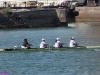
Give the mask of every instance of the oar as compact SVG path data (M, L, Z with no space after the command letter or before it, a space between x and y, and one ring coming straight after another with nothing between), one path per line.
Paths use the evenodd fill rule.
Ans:
M49 52L50 50L50 43L49 45Z
M86 48L100 48L100 46L86 46Z
M0 51L5 51L5 49L0 49Z

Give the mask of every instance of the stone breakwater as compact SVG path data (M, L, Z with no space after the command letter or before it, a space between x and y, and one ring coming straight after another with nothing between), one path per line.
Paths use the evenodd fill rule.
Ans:
M67 13L68 13L66 9L47 9L43 10L38 10L30 11L16 12L10 12L6 15L0 14L0 19L1 17L0 22L0 28L18 28L33 27L44 27L42 26L46 27L53 26L58 26L63 25L63 22L67 27L67 19L66 21Z
M38 10L28 11L14 12L10 12L6 15L0 13L0 28L25 28L40 27L44 27L59 26L66 26L69 24L67 23L75 22L73 23L78 22L100 22L100 7L77 7L74 9L46 9Z

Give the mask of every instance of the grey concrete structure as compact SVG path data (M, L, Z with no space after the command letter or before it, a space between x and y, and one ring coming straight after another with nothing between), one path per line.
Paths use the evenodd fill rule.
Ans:
M0 28L13 28L20 27L18 28L29 27L44 27L59 26L64 26L62 25L66 26L69 24L67 23L74 22L100 22L100 7L75 7L75 9L55 9L47 8L41 9L37 9L30 11L26 11L14 12L10 12L6 15L2 14L0 14Z
M75 10L76 11L80 12L79 13L79 15L75 17L75 21L78 22L100 22L100 7L76 7Z
M68 20L67 19L68 13L66 9L42 9L44 10L39 10L29 11L25 11L17 12L9 13L8 16L7 16L1 14L2 17L0 17L1 18L5 19L3 20L7 19L7 22L4 22L0 19L1 25L0 27L2 28L3 25L3 28L7 28L5 27L9 28L14 27L12 28L16 27L14 28L19 27L42 27L46 26L44 27L57 26L62 26L63 24L62 23L67 26ZM10 23L7 27L8 22L7 24L8 21Z

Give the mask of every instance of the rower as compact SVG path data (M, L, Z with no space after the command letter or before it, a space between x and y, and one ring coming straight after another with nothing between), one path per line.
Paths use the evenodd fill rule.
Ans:
M22 44L21 48L26 49L30 49L30 46L34 46L32 44L28 43L27 39L24 39L23 46Z
M60 38L56 38L54 47L57 48L62 48L64 43L63 44L60 40Z
M42 38L42 42L40 44L40 48L46 48L50 45L46 43L44 38L43 40Z
M78 47L78 45L75 41L75 38L73 37L71 37L69 47Z

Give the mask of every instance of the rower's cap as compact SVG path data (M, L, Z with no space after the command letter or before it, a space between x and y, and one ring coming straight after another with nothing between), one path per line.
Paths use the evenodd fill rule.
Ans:
M43 42L45 39L42 39Z
M72 37L70 38L74 40L76 38Z
M56 38L56 40L60 40L60 38Z

